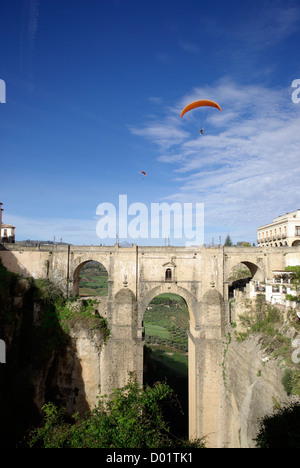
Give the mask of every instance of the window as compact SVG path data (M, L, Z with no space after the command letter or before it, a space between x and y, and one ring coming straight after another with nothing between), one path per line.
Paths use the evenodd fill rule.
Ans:
M300 236L300 226L295 226L295 236Z
M168 281L172 280L172 271L169 267L168 269L166 269L165 275L165 279L166 281L170 280Z

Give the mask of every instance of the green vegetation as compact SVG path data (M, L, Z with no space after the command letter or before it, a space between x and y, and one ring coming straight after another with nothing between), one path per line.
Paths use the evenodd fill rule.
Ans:
M23 437L29 426L36 425L40 418L36 405L33 399L33 390L38 378L42 382L45 377L55 371L55 365L56 359L64 355L67 348L72 354L73 343L67 331L73 326L79 326L88 330L98 329L105 341L109 338L109 332L105 319L96 313L97 305L94 300L79 300L74 299L66 300L63 296L62 291L48 280L36 280L32 278L24 278L8 271L0 262L0 337L6 341L6 364L0 366L0 420L6 422L0 428L0 446L15 448ZM50 380L46 382L45 397L64 401L64 395L59 393L56 383Z
M247 330L244 332L234 332L238 342L244 341L252 334L259 334L260 338L260 342L264 351L271 358L280 358L286 367L282 381L282 383L288 395L295 395L300 396L300 370L291 359L294 351L291 338L285 334L289 327L287 323L283 321L282 313L278 308L268 305L263 307L262 298L258 297L256 303L256 313L239 316L240 321ZM299 329L299 325L293 324L294 327Z
M292 302L295 302L300 303L300 297L299 293L300 287L300 265L296 265L298 266L289 266L284 269L288 271L292 272L291 278L291 282L293 285L295 289L296 294L295 295L291 294L286 294L286 299Z
M299 423L300 419L300 403L296 402L278 409L270 415L266 415L261 421L259 431L255 439L257 448L271 448L282 449L293 448L300 448L300 427Z
M145 341L144 352L144 384L151 385L158 381L167 383L175 392L181 405L182 412L173 412L169 417L172 430L177 436L183 438L187 437L188 427L187 415L188 411L188 345L187 330L189 326L189 314L187 306L183 298L175 294L168 293L157 296L152 300L144 314Z
M104 296L108 295L108 275L106 269L100 264L97 262L92 261L88 262L81 268L79 276L80 280L79 285L79 294L81 297L88 296Z
M147 323L145 323L145 330L146 336L150 339L147 341L155 340L155 336L156 337L162 338L162 342L164 339L169 340L170 338L170 332L165 328L158 325L154 325Z
M232 268L230 276L229 275L228 280L231 284L231 282L237 281L241 279L250 278L252 277L252 275L249 269L246 265L239 263L239 264Z
M228 234L225 240L224 246L227 247L229 247L233 245L231 239L230 235Z
M261 337L262 348L268 351L268 354L274 358L281 356L288 362L290 362L292 353L291 339L283 333L286 327L283 323L280 311L276 307L267 305L265 314L238 316L241 322L247 330L246 332L235 332L237 340L240 342L248 338L251 333L258 333Z
M167 350L166 348L162 347L153 347L148 349L150 349L151 357L155 363L159 363L161 368L163 368L163 373L160 377L162 381L166 378L168 381L175 372L180 376L187 378L188 374L188 369L187 362L188 360L186 355L179 352ZM155 378L157 379L158 375L157 370L158 372L157 365L155 369L156 373Z
M51 330L51 349L56 349L61 345L65 337L65 333L68 333L71 327L79 323L83 327L91 330L96 329L101 329L106 342L109 336L109 332L106 319L99 315L97 308L98 304L97 300L88 299L79 301L75 298L66 299L59 288L48 280L43 279L33 280L34 295L33 298L43 304L43 312L44 316L42 320L42 327L46 332Z
M251 247L251 243L250 243L246 241L238 241L235 246L238 247ZM229 233L226 237L224 245L226 247L230 247L235 245L233 244L230 236Z
M222 374L223 380L225 387L227 386L226 375L226 373L225 360L229 345L230 345L231 341L231 336L229 332L227 334L227 338L225 344L226 346L223 353L222 370Z
M282 383L284 387L287 394L290 395L295 395L300 396L300 369L285 368L284 375L282 379Z
M174 294L162 294L162 295L155 297L151 302L144 315L144 323L146 338L146 344L156 344L183 352L188 352L188 344L187 331L189 324L189 314L187 306L183 298Z
M30 448L160 448L164 447L175 448L204 448L204 442L200 440L192 441L180 440L171 433L168 422L164 416L167 407L176 403L173 391L164 383L158 383L152 387L141 388L132 375L129 382L125 387L115 390L110 400L104 397L99 400L98 407L81 418L76 414L70 422L65 418L65 409L59 409L51 403L44 406L45 422L43 427L31 431L28 442Z

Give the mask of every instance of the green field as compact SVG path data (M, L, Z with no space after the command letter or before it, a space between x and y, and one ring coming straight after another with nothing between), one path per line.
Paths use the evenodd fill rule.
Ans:
M183 354L178 352L169 350L159 347L158 348L152 347L151 350L151 354L152 358L156 361L164 364L168 368L166 373L167 375L169 371L172 372L176 371L177 374L181 376L187 377L188 373L188 357L186 353Z
M182 298L174 294L164 294L154 298L147 308L144 317L145 339L147 345L155 344L162 346L166 346L172 349L182 352L188 352L188 343L187 332L189 325L189 315L187 306Z
M108 294L108 276L106 271L103 266L96 262L91 261L84 265L81 270L79 276L79 294L81 297L92 296L104 296Z
M154 325L147 323L145 323L145 331L146 335L151 336L157 336L163 339L170 339L170 332L165 328L158 325Z

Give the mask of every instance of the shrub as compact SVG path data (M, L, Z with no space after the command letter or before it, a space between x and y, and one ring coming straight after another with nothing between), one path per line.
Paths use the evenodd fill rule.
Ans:
M100 399L98 407L81 418L76 414L71 422L66 420L65 411L56 407L53 403L49 403L43 407L45 422L43 427L31 431L28 442L30 448L124 448L187 447L204 448L204 442L199 440L193 442L181 440L172 436L168 424L163 416L163 408L166 402L172 402L174 394L170 387L164 383L158 383L151 387L141 388L135 378L131 376L128 384L122 388L114 390L110 399L104 397Z
M278 409L274 413L267 415L261 420L258 433L255 439L256 445L259 448L274 448L278 449L283 448L300 448L300 427L299 423L300 419L300 403L296 402Z

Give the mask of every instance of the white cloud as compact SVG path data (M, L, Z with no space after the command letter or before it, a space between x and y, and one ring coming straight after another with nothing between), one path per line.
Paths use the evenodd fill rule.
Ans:
M206 224L220 227L244 225L245 236L249 229L255 238L256 227L270 221L279 214L299 207L300 147L300 105L293 104L291 97L291 89L273 89L258 85L246 86L237 84L227 79L223 79L213 87L198 88L182 99L180 108L176 106L168 111L165 120L152 121L139 129L132 130L134 133L147 138L158 145L160 151L159 160L163 163L171 163L174 171L170 184L171 193L168 200L204 202ZM222 114L211 108L207 114L205 135L199 135L199 127L187 119L180 119L180 109L187 103L200 97L208 97L218 102L222 108Z

